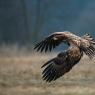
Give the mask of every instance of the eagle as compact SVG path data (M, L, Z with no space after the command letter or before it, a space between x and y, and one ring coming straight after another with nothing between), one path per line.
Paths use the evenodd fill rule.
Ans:
M68 49L63 51L64 52L60 52L55 58L53 58L45 63L41 68L44 68L42 72L42 76L43 80L46 80L44 81L49 82L54 81L70 71L72 68L74 66L80 61L84 54L85 53L91 60L95 55L95 41L89 34L85 34L85 35L80 37L80 36L75 35L75 34L68 31L65 31L61 32L55 32L50 35L44 39L40 42L35 45L34 49L36 49L38 51L43 52L43 51L45 52L50 51L58 46L59 44L64 43L68 45Z

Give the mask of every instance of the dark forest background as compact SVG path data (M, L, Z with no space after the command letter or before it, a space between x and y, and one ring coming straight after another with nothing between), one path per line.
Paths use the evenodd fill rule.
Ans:
M86 33L89 33L94 36L95 34L95 0L0 0L0 44L4 43L8 44L12 44L16 43L20 45L32 45L39 41L41 39L53 32L56 31L63 31L67 30L75 33L79 35L82 35Z

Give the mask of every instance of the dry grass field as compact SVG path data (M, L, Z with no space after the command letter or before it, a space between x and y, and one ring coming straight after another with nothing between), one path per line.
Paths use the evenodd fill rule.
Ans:
M78 64L67 74L54 82L48 83L42 80L41 75L42 77L41 72L42 72L41 65L48 60L53 57L56 56L56 53L41 54L32 52L33 51L28 51L25 49L17 49L17 47L7 47L7 48L4 46L0 48L0 95L95 95L95 59L91 60L85 56L84 56L79 64Z

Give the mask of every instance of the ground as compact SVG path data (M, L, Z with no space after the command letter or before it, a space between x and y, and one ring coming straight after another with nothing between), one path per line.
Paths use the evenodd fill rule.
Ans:
M53 82L49 83L44 82L42 79L41 71L42 72L41 66L48 60L57 55L55 54L57 53L49 53L45 54L35 53L31 51L30 52L26 52L22 53L21 50L18 51L14 49L12 53L11 50L13 49L7 50L2 49L0 52L0 95L95 95L95 59L91 60L86 56L84 56L80 62L68 73L57 80Z

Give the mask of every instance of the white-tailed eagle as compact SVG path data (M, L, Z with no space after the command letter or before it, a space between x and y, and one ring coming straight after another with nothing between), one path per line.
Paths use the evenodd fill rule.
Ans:
M67 44L70 47L66 50L64 50L64 52L59 53L56 57L50 60L43 65L42 68L44 67L44 69L42 73L43 75L43 79L47 81L48 82L54 81L55 80L71 70L73 66L79 62L83 55L83 51L91 60L95 55L95 41L89 34L83 35L85 36L80 37L70 32L66 31L62 32L56 32L50 35L40 42L36 44L34 49L36 49L38 51L46 51L44 52L50 51L60 44L63 43Z

